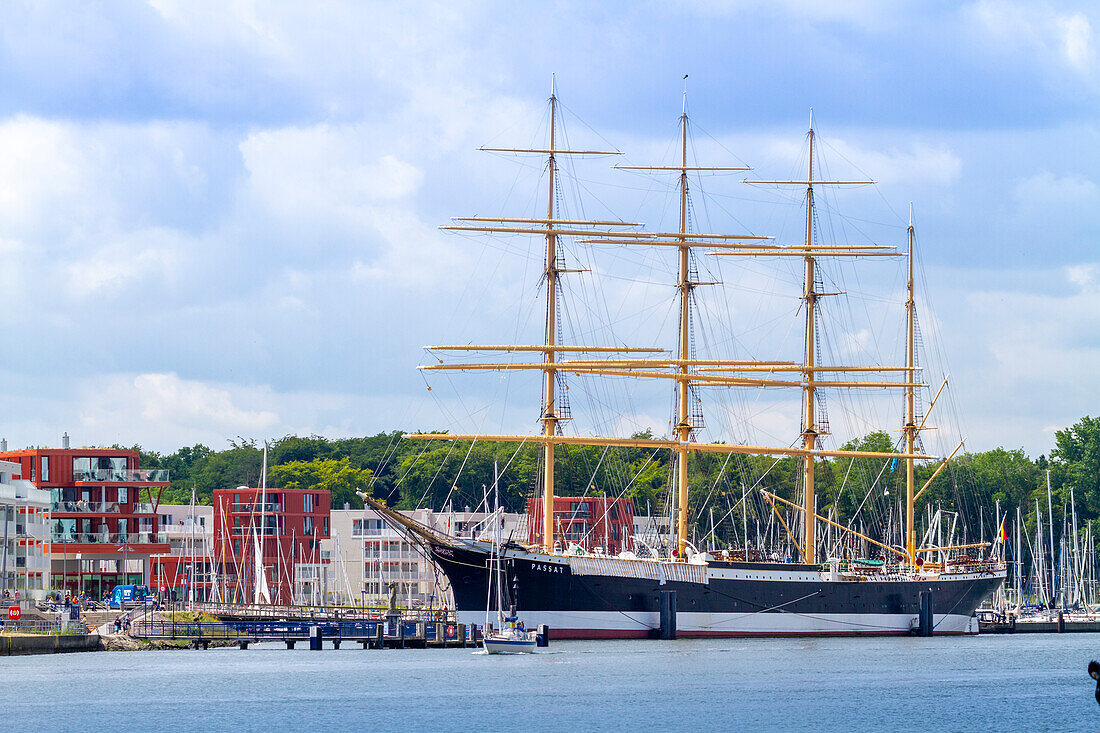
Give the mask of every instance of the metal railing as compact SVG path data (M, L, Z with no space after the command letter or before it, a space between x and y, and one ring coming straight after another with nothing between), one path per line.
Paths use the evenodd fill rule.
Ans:
M241 503L233 504L233 513L244 513L261 512L266 513L281 512L281 508L280 504L271 502L264 503L259 502Z
M122 483L136 483L169 482L169 469L138 469L96 468L94 469L73 469L73 481L86 481Z
M452 621L425 621L405 617L390 623L384 620L229 620L224 623L143 619L130 623L128 630L131 637L184 640L238 640L257 641L272 640L295 641L309 639L312 627L318 628L324 639L374 639L380 636L429 641L460 641L458 625Z
M116 513L120 511L118 502L95 502L79 500L75 501L61 501L54 504L52 511L54 512L106 513Z
M0 633L11 634L79 634L88 633L82 622L63 618L57 620L35 619L27 619L13 620L0 618Z
M158 537L158 533L152 532L134 532L122 534L103 532L90 533L68 532L54 532L49 541L53 544L156 544L163 542Z

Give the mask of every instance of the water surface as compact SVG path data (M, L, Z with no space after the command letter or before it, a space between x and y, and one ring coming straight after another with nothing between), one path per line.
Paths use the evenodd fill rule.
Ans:
M205 730L266 731L317 728L332 730L456 731L729 730L853 731L1100 730L1100 710L1085 665L1100 654L1100 635L1071 634L956 638L800 639L556 642L535 656L490 657L470 650L361 650L357 644L318 651L272 644L229 649L99 653L0 658L0 717L6 730Z

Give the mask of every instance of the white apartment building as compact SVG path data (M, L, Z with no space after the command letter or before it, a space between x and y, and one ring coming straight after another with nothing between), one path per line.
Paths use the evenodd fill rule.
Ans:
M170 546L170 555L181 556L192 554L192 547L195 555L210 554L213 546L213 505L160 505L157 510L159 518L159 533L167 539Z
M214 540L213 505L160 505L157 509L160 538L169 544L170 552L165 555L155 555L150 558L150 583L152 587L167 595L170 590L178 599L211 600L215 587L213 554Z
M376 511L344 509L331 511L331 538L322 542L322 557L329 559L326 597L335 602L385 606L389 600L389 583L397 583L399 604L410 607L454 607L446 578L426 556L423 548L388 525ZM490 513L465 511L434 512L429 509L401 512L415 521L448 535L462 538L491 537ZM526 540L526 514L505 514L501 537Z
M48 544L50 536L49 517L51 502L50 492L36 488L32 482L19 478L21 470L18 464L0 460L0 593L7 592L9 596L35 600L42 600L50 587L50 559Z

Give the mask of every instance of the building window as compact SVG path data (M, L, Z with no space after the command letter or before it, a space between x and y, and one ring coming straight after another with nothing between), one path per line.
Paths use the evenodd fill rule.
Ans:
M128 503L128 489L125 487L120 487L118 490L118 503L123 504Z
M314 495L308 493L303 495L303 512L314 512Z
M41 459L41 481L49 481L49 457L44 455Z

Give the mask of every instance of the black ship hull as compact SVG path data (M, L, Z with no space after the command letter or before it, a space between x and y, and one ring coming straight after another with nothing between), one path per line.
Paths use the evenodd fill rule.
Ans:
M934 634L977 634L976 609L1004 580L1004 572L987 569L916 579L887 577L856 580L831 575L815 565L721 562L698 565L596 557L562 557L511 549L503 553L508 592L528 627L547 623L553 639L648 638L660 630L661 591L676 591L676 625L679 636L737 637L742 636L856 635L898 635L912 633L917 624L921 591L933 593ZM491 545L482 541L451 545L432 545L432 556L449 579L459 620L468 624L485 622Z

